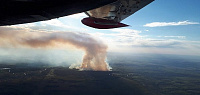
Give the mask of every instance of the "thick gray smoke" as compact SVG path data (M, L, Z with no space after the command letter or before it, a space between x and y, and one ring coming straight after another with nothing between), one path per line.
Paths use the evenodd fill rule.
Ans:
M76 47L76 48L84 50L85 54L83 58L82 64L77 68L84 70L106 71L110 71L109 66L105 60L106 60L106 57L107 45L106 45L100 41L95 39L90 35L85 33L75 32L29 32L29 30L21 29L16 29L8 27L0 27L0 47L8 47L12 46L13 47L20 47L39 48L54 48L56 47L69 45L70 46Z

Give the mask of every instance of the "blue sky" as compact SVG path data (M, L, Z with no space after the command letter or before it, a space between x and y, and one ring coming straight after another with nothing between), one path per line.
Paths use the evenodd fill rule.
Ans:
M59 18L47 21L19 25L9 26L12 27L20 27L25 29L29 29L37 31L60 31L64 32L68 31L73 32L83 32L92 35L99 40L101 40L108 45L108 52L112 52L143 53L169 54L190 55L200 55L200 36L199 38L200 32L200 11L199 3L200 5L200 0L156 0L140 10L134 14L130 16L121 22L131 25L129 27L114 29L103 29L105 30L94 29L86 26L81 23L81 19L88 16L83 13L73 15Z
M198 5L200 2L199 0L195 0L191 2L192 1L186 0L155 0L154 2L144 8L133 15L128 19L124 20L124 22L127 22L133 25L138 25L136 26L132 26L134 30L135 29L142 29L146 28L147 30L151 30L151 32L145 32L145 34L155 36L159 35L164 36L171 35L175 35L179 36L179 35L188 37L187 38L187 40L200 40L198 36L200 27L199 24L190 25L186 25L182 26L182 25L175 26L157 27L153 28L145 27L141 27L147 23L158 22L178 22L182 21L195 22L199 23L200 19L200 14L199 10L200 8ZM131 21L132 18L135 21Z

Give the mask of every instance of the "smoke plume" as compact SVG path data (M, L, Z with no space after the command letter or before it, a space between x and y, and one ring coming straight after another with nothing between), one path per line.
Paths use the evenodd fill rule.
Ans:
M85 33L75 32L30 32L29 30L23 29L18 29L7 27L0 27L0 47L20 47L39 48L54 48L56 47L69 45L74 47L80 49L84 50L85 54L83 57L82 64L77 68L84 70L106 71L110 71L109 66L105 60L106 59L106 55L107 45L106 45L100 41L95 39L90 35Z

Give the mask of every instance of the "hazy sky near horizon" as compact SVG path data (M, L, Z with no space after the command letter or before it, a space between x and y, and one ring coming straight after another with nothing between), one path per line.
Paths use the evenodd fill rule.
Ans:
M79 32L86 33L91 35L99 40L101 40L108 45L108 52L141 53L171 54L188 55L200 55L200 10L199 6L200 2L199 0L156 0L129 17L121 22L125 23L131 26L129 27L113 29L102 29L104 30L94 29L86 26L81 23L81 19L88 16L83 13L76 14L46 21L24 24L19 25L9 26L9 28L18 28L33 32L41 31L50 32L59 31L64 32L68 31L73 32ZM0 50L0 53L5 52L7 51ZM19 49L22 50L24 49Z

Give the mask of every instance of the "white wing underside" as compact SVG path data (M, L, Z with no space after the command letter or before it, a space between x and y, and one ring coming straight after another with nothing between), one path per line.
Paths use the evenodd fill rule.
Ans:
M139 10L153 1L155 0L119 0L111 4L106 5L102 7L95 9L85 12L87 15L91 17L104 19L113 20L117 22L119 22L123 20L129 16L133 14Z

